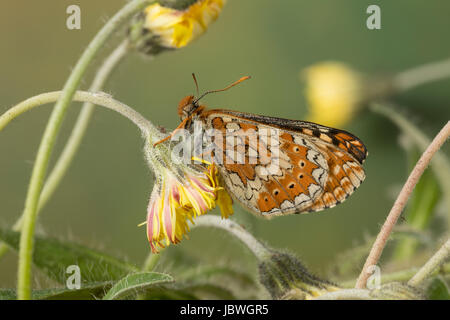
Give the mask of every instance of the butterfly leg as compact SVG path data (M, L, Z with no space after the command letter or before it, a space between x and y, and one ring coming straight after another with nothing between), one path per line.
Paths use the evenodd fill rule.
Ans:
M172 138L178 130L183 129L185 128L186 124L190 119L191 121L191 117L187 117L180 123L178 127L173 130L170 135L159 141L153 144L153 147L155 147L161 143L162 143Z

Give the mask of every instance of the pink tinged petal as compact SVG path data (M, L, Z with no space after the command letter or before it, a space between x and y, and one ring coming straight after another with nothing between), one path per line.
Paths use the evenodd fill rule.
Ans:
M150 202L148 207L147 220L147 236L149 241L152 241L154 233L153 232L153 222L156 209L156 201L152 198Z
M169 199L171 217L172 229L172 236L173 234L172 241L174 243L178 243L179 241L179 239L177 237L177 231L176 233L178 215L177 214L177 207L175 206L174 199L172 198Z
M213 196L215 196L214 192L214 188L213 188L209 186L205 183L203 183L197 179L192 177L191 180L195 185L203 191L209 193Z
M156 202L155 209L153 219L154 227L153 225L154 239L157 239L159 242L160 236L160 225L162 205L162 199L158 199L157 204Z
M178 187L175 183L172 187L171 193L174 200L179 204L180 202L180 193L178 189Z

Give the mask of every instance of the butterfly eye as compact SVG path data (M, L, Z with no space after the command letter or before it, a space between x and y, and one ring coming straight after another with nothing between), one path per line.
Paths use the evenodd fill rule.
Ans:
M295 183L291 183L288 187L291 189L293 189L295 187Z
M276 197L279 193L279 190L274 190L274 194Z
M303 167L305 166L305 163L302 159L300 162L300 166Z
M301 179L305 176L302 174L300 174L299 177Z
M293 151L298 153L300 150L301 149L297 146L295 146L293 150L295 150Z
M268 198L266 197L263 199L267 202L268 202Z

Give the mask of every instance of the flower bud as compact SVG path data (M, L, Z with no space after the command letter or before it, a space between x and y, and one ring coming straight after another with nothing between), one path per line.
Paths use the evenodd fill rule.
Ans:
M291 254L272 251L259 265L260 282L263 284L274 299L293 300L308 300L319 296L325 293L335 291L340 288L330 282L320 279L310 274L306 268L302 265L300 261Z

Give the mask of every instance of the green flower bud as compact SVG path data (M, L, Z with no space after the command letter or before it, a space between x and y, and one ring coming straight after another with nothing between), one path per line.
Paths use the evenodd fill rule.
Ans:
M260 262L259 266L260 282L263 284L274 299L293 300L309 300L328 292L335 291L339 289L336 285L310 274L308 270L303 266L299 260L290 254L273 251L265 259Z

